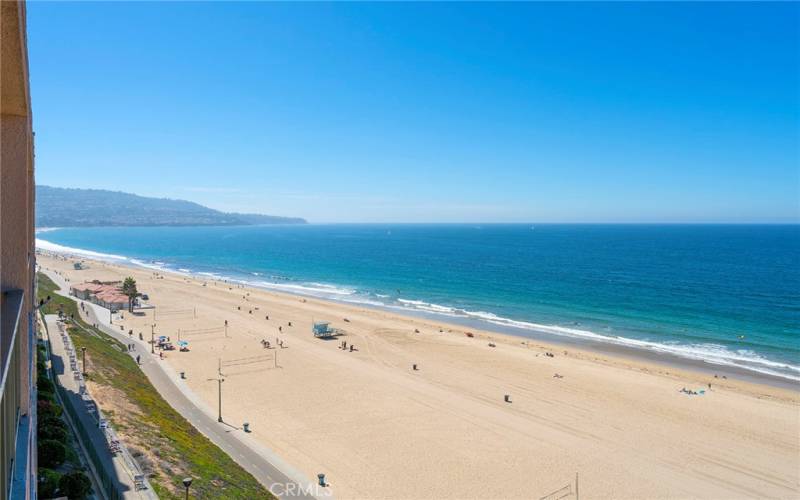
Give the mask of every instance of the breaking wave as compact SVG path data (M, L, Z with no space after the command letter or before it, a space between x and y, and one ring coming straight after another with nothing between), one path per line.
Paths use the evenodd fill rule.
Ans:
M68 247L36 238L36 248L44 251L133 265L155 270L195 276L199 278L237 283L282 292L408 312L418 312L445 318L460 318L476 322L476 328L492 325L527 333L539 333L618 345L654 353L660 353L722 366L733 367L800 382L800 366L770 360L749 349L733 349L716 343L700 343L656 342L607 334L613 329L604 327L605 335L584 329L555 325L541 324L502 317L490 312L471 310L406 298L392 299L390 295L360 291L355 288L316 282L298 282L283 276L269 276L273 281L252 278L262 276L255 272L249 272L240 277L207 271L194 271L186 267L177 268L160 261L135 259L124 256Z

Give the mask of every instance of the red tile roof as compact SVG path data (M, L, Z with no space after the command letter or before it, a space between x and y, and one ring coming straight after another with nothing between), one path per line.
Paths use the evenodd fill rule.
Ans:
M111 284L87 283L75 285L71 286L75 290L89 292L102 301L112 303L127 303L128 297L121 293L121 289L119 286Z

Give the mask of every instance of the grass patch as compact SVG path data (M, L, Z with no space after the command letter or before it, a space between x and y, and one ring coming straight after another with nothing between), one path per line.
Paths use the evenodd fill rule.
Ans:
M163 498L183 498L182 478L193 477L192 492L198 498L235 498L239 499L274 498L253 476L232 460L229 456L197 430L166 402L155 389L133 359L125 353L123 344L82 321L75 301L56 294L57 285L45 275L38 273L38 292L40 298L50 295L51 301L44 309L45 314L56 314L60 311L75 321L67 328L77 349L85 347L90 380L111 390L113 394L122 396L133 411L114 411L106 413L116 429L130 438L125 440L133 454L136 448L149 451L147 456L156 461L150 481L156 493Z

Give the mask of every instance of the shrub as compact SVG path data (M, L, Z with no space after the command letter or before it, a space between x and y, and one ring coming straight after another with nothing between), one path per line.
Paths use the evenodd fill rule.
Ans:
M37 402L37 409L38 415L43 418L50 417L58 417L62 415L63 410L60 406L52 401L44 399L42 399Z
M65 444L67 443L67 429L65 423L59 419L51 418L39 423L37 435L39 440L47 440L49 439L58 441Z
M37 381L37 389L39 392L50 393L55 393L55 387L53 383L49 378L43 377L39 377Z
M67 430L67 425L61 418L53 416L43 416L45 417L40 416L37 422L39 427L50 427L54 426L63 428Z
M43 499L56 497L58 485L61 478L61 474L53 470L39 467L38 472L38 484L37 489L38 497Z
M66 496L71 500L83 499L88 495L91 490L91 482L85 473L78 471L73 471L62 476L58 484L59 490L59 494Z
M37 401L47 401L57 405L56 398L54 393L46 393L38 392L37 395Z
M43 467L54 468L63 463L66 457L66 448L61 442L54 440L43 440L38 442L38 447L37 452L39 465Z

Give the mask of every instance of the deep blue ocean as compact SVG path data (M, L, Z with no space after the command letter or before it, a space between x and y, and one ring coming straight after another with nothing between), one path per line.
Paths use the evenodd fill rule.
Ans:
M70 228L38 233L40 247L53 249L55 245L98 252L108 259L219 278L239 280L257 286L429 315L535 337L536 331L576 339L588 339L672 354L800 380L800 225L452 225L338 224L297 226Z

